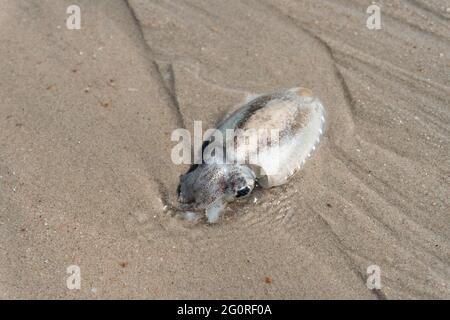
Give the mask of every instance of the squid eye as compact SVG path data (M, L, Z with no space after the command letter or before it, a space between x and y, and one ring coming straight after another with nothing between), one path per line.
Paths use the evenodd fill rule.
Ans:
M250 193L251 189L251 188L247 186L242 188L237 191L236 196L237 198L246 196L247 195Z

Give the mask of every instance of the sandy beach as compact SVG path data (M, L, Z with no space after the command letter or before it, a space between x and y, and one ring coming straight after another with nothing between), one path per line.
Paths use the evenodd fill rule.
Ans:
M128 0L26 1L2 0L0 10L0 299L450 299L450 3L445 0L390 0L374 2L381 8L381 30L370 30L366 25L372 1L356 0ZM310 88L327 108L327 131L313 157L286 185L268 190L256 190L249 198L230 204L218 224L185 221L169 207L176 204L178 179L189 167L171 162L171 133L179 127L192 131L194 121L202 121L205 128L212 128L249 95L300 86ZM81 8L81 30L70 30L66 27L67 7L74 4ZM367 267L375 265L381 270L381 288L373 291L367 287ZM77 265L81 273L81 289L69 290L67 267Z

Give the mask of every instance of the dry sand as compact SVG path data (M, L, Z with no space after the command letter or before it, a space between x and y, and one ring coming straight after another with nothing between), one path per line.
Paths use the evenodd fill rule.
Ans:
M0 298L338 298L376 299L421 298L450 298L450 3L445 0L380 1L383 29L375 31L366 29L366 8L372 1L354 0L270 1L266 0L68 1L28 1L2 0L0 10ZM328 131L316 154L288 185L267 191L256 191L250 199L231 205L220 224L188 223L163 208L166 203L175 203L178 177L188 168L171 163L171 131L180 127L193 128L193 120L203 120L207 129L215 124L249 92L262 92L302 85L312 89L328 108ZM82 30L66 30L66 7L75 2L81 6ZM373 263L381 267L381 291L371 291L366 286L366 268ZM80 265L82 280L81 290L66 289L67 266Z

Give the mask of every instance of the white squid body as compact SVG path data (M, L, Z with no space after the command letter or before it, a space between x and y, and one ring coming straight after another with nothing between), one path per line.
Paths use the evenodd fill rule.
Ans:
M250 132L258 133L257 129L277 129L280 133L278 147L268 146L261 148L257 141L257 137L248 139L245 147L239 145L239 139L233 151L228 154L230 160L235 160L239 163L247 163L256 175L258 184L264 188L268 188L285 184L292 175L303 166L305 162L316 148L325 129L325 110L322 104L309 89L298 87L274 93L261 95L254 97L225 120L218 128L229 141L230 137L226 133L227 129L235 130L242 129L244 133L246 129L256 129ZM249 164L248 158L257 160ZM240 151L247 147L247 154ZM256 153L257 157L250 157Z

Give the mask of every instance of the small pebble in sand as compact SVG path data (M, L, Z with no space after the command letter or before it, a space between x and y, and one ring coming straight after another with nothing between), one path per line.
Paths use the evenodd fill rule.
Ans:
M271 284L272 282L272 277L268 276L266 276L265 279L265 283L267 284Z

